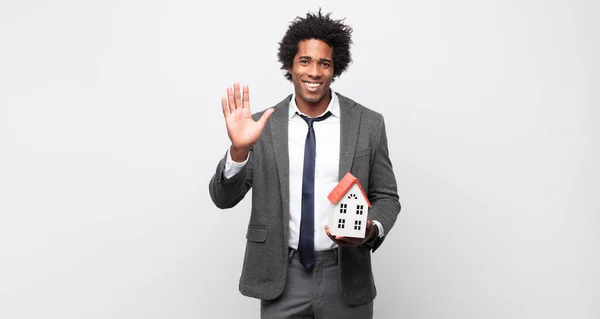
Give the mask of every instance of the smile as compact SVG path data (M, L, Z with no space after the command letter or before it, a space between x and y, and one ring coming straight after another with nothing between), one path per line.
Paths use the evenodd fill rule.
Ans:
M311 91L314 91L322 85L322 83L310 82L304 82L305 86Z

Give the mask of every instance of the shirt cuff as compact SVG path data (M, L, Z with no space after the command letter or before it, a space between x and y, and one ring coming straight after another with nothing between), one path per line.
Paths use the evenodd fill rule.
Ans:
M224 171L223 172L223 176L227 179L228 179L234 176L242 170L242 169L246 164L248 160L249 156L248 155L244 161L240 163L236 162L232 159L230 154L230 150L228 148Z
M384 229L382 225L379 221L373 220L375 221L371 221L377 226L378 230L378 237L381 238L385 236L385 234Z

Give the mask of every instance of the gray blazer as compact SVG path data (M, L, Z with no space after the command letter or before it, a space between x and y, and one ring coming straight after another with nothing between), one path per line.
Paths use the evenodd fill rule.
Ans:
M276 299L283 291L286 280L288 260L289 214L288 113L291 94L275 106L275 110L258 140L251 149L248 162L239 173L226 180L223 175L226 157L220 161L209 185L210 196L216 206L222 209L234 207L252 187L252 209L246 236L247 240L245 256L239 286L240 292L244 295L265 300ZM396 182L388 152L386 133L383 116L339 94L341 122L339 175L340 179L349 171L358 178L372 205L369 211L369 219L381 222L387 235L392 228L400 210ZM372 301L376 295L372 271L370 254L383 242L384 237L372 244L355 247L338 247L340 278L343 298L347 304L358 305ZM256 121L261 116L261 112L253 115Z

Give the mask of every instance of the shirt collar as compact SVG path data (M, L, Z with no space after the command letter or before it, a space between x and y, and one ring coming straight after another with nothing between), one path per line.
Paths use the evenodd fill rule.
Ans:
M332 113L332 116L340 117L340 107L338 98L333 89L330 88L331 95L331 99L329 104L327 108L323 114L324 114L328 111ZM296 98L295 92L294 92L290 101L289 106L289 112L288 119L291 119L296 113L306 115L299 111L299 110L295 102L295 96Z

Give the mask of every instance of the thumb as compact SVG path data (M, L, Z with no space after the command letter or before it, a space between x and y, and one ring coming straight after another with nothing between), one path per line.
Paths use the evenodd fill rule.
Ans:
M274 109L272 108L268 108L270 109L266 110L258 121L258 125L259 124L261 128L264 127L267 121L274 111Z

